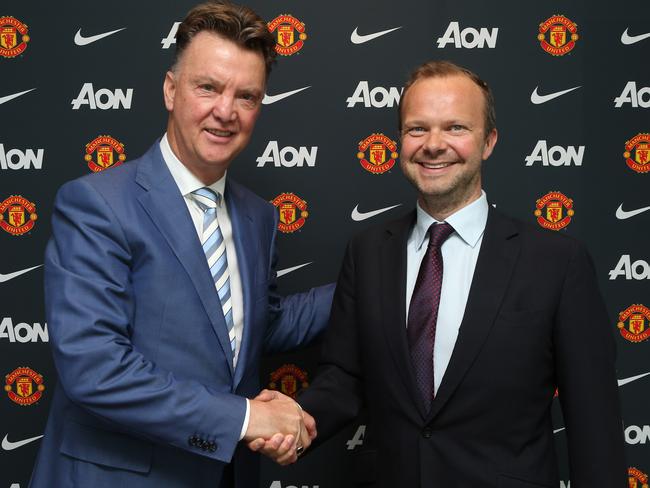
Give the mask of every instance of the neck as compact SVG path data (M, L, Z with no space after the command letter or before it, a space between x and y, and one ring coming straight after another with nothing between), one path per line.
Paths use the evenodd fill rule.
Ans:
M443 221L453 214L470 204L479 199L482 195L480 185L477 191L461 195L449 195L443 196L441 195L435 196L419 194L418 201L423 210L439 222Z

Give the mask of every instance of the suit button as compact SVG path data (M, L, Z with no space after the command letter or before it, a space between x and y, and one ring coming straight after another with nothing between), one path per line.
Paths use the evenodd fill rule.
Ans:
M422 432L422 436L427 439L431 438L432 434L432 429L429 427L425 427Z
M188 442L190 446L196 446L197 442L197 437L193 435L188 438Z
M208 448L208 449L210 452L214 452L218 449L216 449L216 444L214 442L210 442Z
M210 443L207 441L203 440L200 446L201 449L205 451L208 450Z

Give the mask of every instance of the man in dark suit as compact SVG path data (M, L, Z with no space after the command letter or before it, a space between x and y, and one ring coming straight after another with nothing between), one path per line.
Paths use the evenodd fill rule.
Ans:
M559 483L550 410L557 386L568 438L572 488L623 488L626 484L623 435L615 373L615 348L606 311L598 290L593 265L585 249L572 238L513 220L490 207L481 186L481 163L489 157L497 141L493 98L487 85L474 74L449 62L429 62L415 70L403 91L400 109L401 168L418 193L417 209L401 219L369 229L350 241L337 285L319 373L299 402L317 421L319 439L326 438L357 417L362 407L367 408L369 420L357 465L360 485L381 487L500 488L557 488ZM250 445L286 462L280 438Z
M258 456L239 444L239 440L287 434L294 450L309 443L299 407L287 396L268 401L250 400L259 390L259 360L263 353L291 349L311 341L321 332L328 318L333 285L284 298L276 295L276 209L225 175L228 167L250 139L260 108L276 45L263 20L248 8L213 1L195 7L178 28L176 60L164 80L164 100L169 113L167 132L143 157L120 167L69 182L58 193L52 221L53 235L46 252L46 306L53 356L60 380L31 482L32 487L128 488L252 487L258 484Z

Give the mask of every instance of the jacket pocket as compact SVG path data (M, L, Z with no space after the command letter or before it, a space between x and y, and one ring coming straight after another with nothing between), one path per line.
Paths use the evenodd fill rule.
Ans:
M65 424L62 444L59 452L76 459L100 465L141 473L148 473L151 467L152 453L153 447L151 443L128 435L99 429L68 420Z
M369 450L363 451L354 456L354 479L357 486L368 486L374 484L376 480L377 462L377 452L373 450Z
M536 482L528 481L513 477L505 475L499 475L498 482L498 488L552 488L551 485L545 484L540 484Z

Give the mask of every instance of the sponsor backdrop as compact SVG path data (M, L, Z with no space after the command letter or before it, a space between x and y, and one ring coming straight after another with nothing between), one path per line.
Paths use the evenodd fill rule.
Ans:
M607 3L579 1L511 2L400 1L321 2L250 2L267 20L278 41L279 60L272 75L254 139L228 173L279 207L280 289L287 293L335 279L346 241L356 232L383 219L394 218L414 207L414 194L400 173L396 109L408 71L429 58L447 58L472 68L492 85L496 99L500 139L493 156L484 166L485 186L490 202L511 216L584 240L592 251L618 348L618 374L625 425L630 486L647 486L650 469L650 317L648 229L650 222L650 118L650 77L646 61L650 43L650 4L644 0ZM53 198L58 187L67 180L123 164L143 153L164 131L167 116L162 103L162 80L173 54L175 29L193 1L139 2L115 0L109 4L94 2L9 2L0 7L0 247L1 251L0 370L6 381L0 404L0 488L26 488L57 379L49 348L42 293L43 253L49 234ZM281 469L265 462L261 487L352 487L352 464L366 433L363 418L293 467ZM266 359L262 383L292 395L309 384L316 368L316 347L306 352ZM570 486L562 417L557 401L553 408L562 486ZM589 335L589 323L575 323Z

